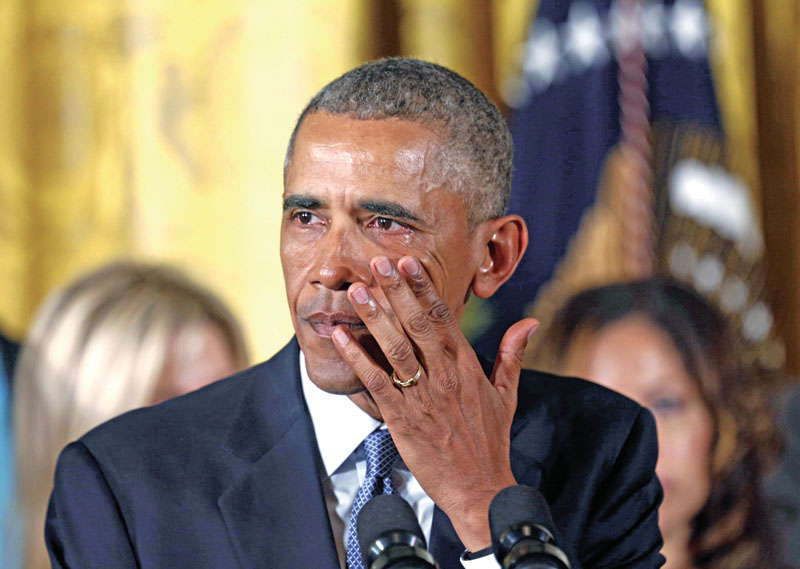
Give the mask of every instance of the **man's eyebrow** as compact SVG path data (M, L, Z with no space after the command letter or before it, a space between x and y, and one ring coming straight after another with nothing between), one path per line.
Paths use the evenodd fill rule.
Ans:
M309 209L316 209L322 207L322 201L317 198L305 195L296 194L285 197L283 201L283 210L285 211L292 208Z
M359 208L376 214L399 219L405 219L410 221L423 222L424 220L403 206L395 202L373 200L363 201L358 203Z

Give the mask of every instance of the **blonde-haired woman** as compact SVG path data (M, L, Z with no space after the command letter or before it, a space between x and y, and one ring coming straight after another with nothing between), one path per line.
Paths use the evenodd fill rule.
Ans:
M63 447L97 425L130 409L153 404L198 388L247 367L247 354L241 330L232 314L218 298L173 268L125 262L119 262L89 273L63 289L51 293L37 313L24 346L15 372L13 407L20 509L24 517L24 569L43 569L50 566L43 540L45 515L57 456Z

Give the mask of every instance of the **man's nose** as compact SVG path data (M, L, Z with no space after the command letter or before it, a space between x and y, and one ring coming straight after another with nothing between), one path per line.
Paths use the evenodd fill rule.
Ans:
M331 290L345 290L354 282L363 282L371 286L372 276L369 264L370 254L368 245L353 229L345 227L331 229L318 244L314 276L315 282Z

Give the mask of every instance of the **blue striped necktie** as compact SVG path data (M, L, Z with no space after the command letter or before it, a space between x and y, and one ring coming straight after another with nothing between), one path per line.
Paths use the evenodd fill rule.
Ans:
M347 569L365 569L360 552L357 533L357 517L364 504L372 497L379 494L394 494L395 490L391 477L393 466L399 456L388 429L379 429L368 435L364 441L366 457L366 475L363 483L357 494L351 511L349 531L347 541Z

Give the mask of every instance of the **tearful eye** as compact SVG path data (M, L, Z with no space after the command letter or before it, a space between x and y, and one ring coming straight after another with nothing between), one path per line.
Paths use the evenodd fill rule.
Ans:
M406 229L406 226L396 221L389 218L383 217L377 217L370 222L370 226L372 226L384 231L394 231Z

